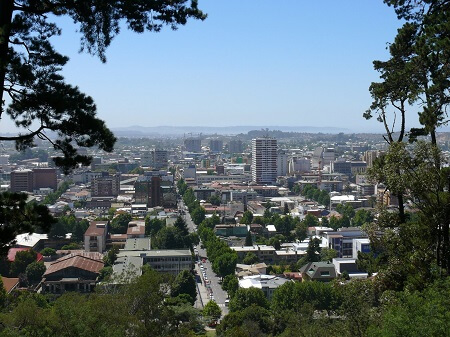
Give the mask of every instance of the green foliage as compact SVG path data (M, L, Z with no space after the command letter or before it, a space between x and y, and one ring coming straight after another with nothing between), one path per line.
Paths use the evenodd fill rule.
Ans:
M234 274L237 262L237 255L234 251L232 252L223 253L213 260L213 269L216 274L221 277L224 277L230 274Z
M317 238L311 238L308 245L307 252L306 256L307 260L306 262L315 262L319 261L320 258L321 248L320 246L321 240Z
M320 190L315 186L311 185L307 185L305 186L304 186L301 192L301 194L309 199L315 200L316 201L320 204L325 206L329 206L330 201L330 197L328 192L324 190Z
M136 167L128 172L130 173L128 174L140 174L140 175L144 174L145 171L144 170L142 167L138 166L139 167Z
M30 249L29 250L21 251L17 252L15 258L14 262L12 262L10 271L13 276L16 277L20 274L25 272L28 265L36 261L37 253Z
M367 223L371 223L372 222L374 218L372 213L369 211L363 209L359 209L361 210L356 211L354 218L352 220L352 224L355 226L361 226Z
M155 235L163 228L164 228L166 224L164 220L156 218L151 219L148 215L145 219L145 234L153 237Z
M240 222L242 224L248 224L246 225L252 224L253 218L253 213L250 211L245 211L243 214L242 218Z
M335 250L331 248L325 248L327 247L320 249L320 261L326 261L331 262L333 258L337 258L338 256L338 252Z
M215 194L211 195L207 200L207 202L208 202L215 206L220 206L221 202L221 200L219 196Z
M262 290L258 288L250 287L252 288L239 288L235 294L230 301L229 308L231 312L241 311L253 305L261 307L267 309L269 308L269 303Z
M126 233L128 227L128 223L133 220L131 214L127 213L122 213L117 216L111 221L110 230L111 234L122 234Z
M309 214L307 214L304 219L303 221L305 226L308 227L317 227L319 224L318 218L316 216Z
M450 277L431 285L421 292L404 292L398 293L385 304L382 308L382 313L379 319L371 321L371 325L366 335L370 337L399 336L410 336L414 337L425 336L446 336L450 330L450 301L448 295L450 291Z
M252 265L253 264L258 263L258 257L252 252L248 252L250 253L247 253L243 260L243 263L248 265Z
M355 216L355 212L353 207L348 203L344 203L346 204L338 204L336 207L336 211L343 216L346 216L351 219L352 218Z
M51 256L56 255L56 253L55 249L49 247L45 247L47 248L42 249L40 253L44 256Z
M211 318L216 320L220 318L221 314L222 313L220 308L216 302L211 300L205 306L202 313L204 317L211 317Z
M274 324L270 311L262 307L256 305L252 305L237 312L232 312L228 314L217 328L217 332L219 335L223 335L225 331L228 332L225 336L265 336L273 330Z
M57 190L47 195L42 202L42 204L47 205L51 205L55 203L63 193L64 193L69 189L71 182L67 181L65 181L61 183Z
M162 249L173 249L188 248L189 246L181 232L177 228L173 227L164 227L153 237L152 244L153 248Z
M273 214L271 218L270 222L273 222L278 232L285 236L290 236L292 232L299 223L299 219L297 218L293 218L293 217L289 215L285 215L281 217L277 214Z
M117 255L119 251L119 250L118 246L113 246L110 250L109 249L105 255L104 254L103 260L105 267L112 267L117 259Z
M227 291L228 295L232 298L235 294L239 287L239 282L237 278L234 274L230 274L226 276L225 276L223 280L222 286L223 290Z
M26 268L25 273L26 271L27 280L31 283L38 283L42 278L42 277L46 270L46 268L43 262L35 262L37 261L30 263Z
M14 193L4 192L0 194L0 213L2 225L0 227L0 255L5 255L18 234L27 233L31 233L37 231L42 231L47 232L55 221L45 206L34 203L26 203L27 198L27 194L21 193Z
M252 235L250 231L248 231L246 237L245 242L245 246L253 246L253 244Z
M197 291L195 278L191 272L187 270L184 270L179 273L175 279L174 283L172 284L171 295L174 297L184 294L189 296L191 305L195 303L197 296Z
M75 242L72 242L68 244L61 247L61 250L77 250L82 248L80 244Z
M206 212L204 208L202 207L196 207L191 213L191 217L193 222L197 225L199 225L205 218Z
M181 196L184 196L185 192L187 191L188 187L184 180L184 179L181 178L181 179L177 181L177 187L178 191Z
M341 301L340 293L335 290L332 283L311 281L307 282L288 282L277 288L273 295L271 303L271 307L274 312L279 312L292 311L299 313L303 310L302 306L306 303L311 306L313 310L326 311L331 312L339 308Z
M185 236L189 234L189 233L186 222L184 220L181 216L178 216L174 224L174 227L178 229L183 236Z
M4 287L4 286L1 276L0 279L0 309L4 309L3 308L5 304L7 299L7 295L6 290Z
M111 276L113 272L113 269L111 265L103 267L100 271L99 280L102 281L108 281Z
M340 286L337 291L342 299L342 303L339 309L339 313L345 317L345 322L348 327L348 330L353 332L353 335L361 337L366 336L366 330L374 317L370 315L372 308L377 304L376 299L374 283L370 280L354 280L352 281Z
M88 228L89 227L89 223L87 220L83 219L84 220L78 221L76 222L73 228L72 233L72 239L78 242L80 242L84 241L84 234Z

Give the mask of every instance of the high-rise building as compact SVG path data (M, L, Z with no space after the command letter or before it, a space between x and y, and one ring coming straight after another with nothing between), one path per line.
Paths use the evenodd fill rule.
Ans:
M286 176L288 172L288 162L289 156L287 152L283 150L279 150L277 156L277 176Z
M252 140L252 164L251 168L252 174L252 181L259 184L270 184L276 182L277 174L277 140L273 138L265 137L267 138L257 138Z
M167 151L166 150L162 150L156 149L153 152L153 157L152 155L153 163L152 167L157 170L163 169L167 169L168 161Z
M223 141L218 139L211 139L210 142L210 151L218 153L218 152L222 152L223 146Z
M186 151L191 152L201 152L201 139L199 138L188 138L184 140L184 146Z
M33 169L33 190L38 190L41 188L50 188L54 190L55 192L57 189L57 170L54 168L35 168L37 169Z
M241 140L231 140L228 144L228 151L231 153L242 153L243 151L243 144Z
M11 192L32 192L33 190L33 171L29 169L26 169L22 170L16 170L11 172L10 179L10 186Z
M150 167L157 170L164 169L168 168L167 167L167 152L166 150L162 150L154 149L156 150L149 151L145 151L141 153L141 166L146 167Z
M140 176L135 183L135 202L138 204L145 204L149 207L161 206L162 204L161 177L157 176Z

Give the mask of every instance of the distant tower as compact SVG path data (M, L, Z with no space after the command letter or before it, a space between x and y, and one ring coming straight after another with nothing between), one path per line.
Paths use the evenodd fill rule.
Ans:
M264 138L257 138L252 140L252 164L251 168L252 174L252 181L259 184L271 184L276 182L277 174L277 140L273 138L266 137Z

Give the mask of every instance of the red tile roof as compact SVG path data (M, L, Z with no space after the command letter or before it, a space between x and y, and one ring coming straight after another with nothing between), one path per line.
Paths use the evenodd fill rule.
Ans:
M29 248L10 248L8 251L8 253L7 257L9 262L14 262L17 252L32 250ZM43 258L42 254L38 253L37 252L36 261L38 262L42 260Z
M70 254L59 259L54 262L49 266L44 274L44 276L51 274L70 267L81 269L95 273L99 273L100 269L104 268L104 264L102 259L103 255L97 252L84 252L80 253Z
M95 236L106 235L106 229L107 221L92 221L90 224L89 228L86 230L85 235L86 236Z

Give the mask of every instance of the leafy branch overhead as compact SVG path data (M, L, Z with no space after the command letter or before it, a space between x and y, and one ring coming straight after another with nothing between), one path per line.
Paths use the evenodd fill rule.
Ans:
M76 1L34 0L6 0L0 2L0 80L3 84L0 88L2 103L0 109L0 117L7 115L14 121L19 130L17 135L9 137L0 137L0 140L15 141L17 150L24 150L33 146L35 137L49 141L63 155L55 159L56 164L67 171L79 164L89 164L91 157L77 154L76 147L95 147L108 152L112 151L116 139L105 123L96 116L97 110L93 99L80 91L78 87L66 83L60 72L69 59L56 51L50 42L51 37L61 35L61 30L53 23L49 22L49 16L68 16L78 25L81 33L81 49L100 58L102 62L106 61L105 51L120 30L121 25L124 21L129 29L139 33L146 31L159 32L166 24L173 29L185 24L189 18L204 20L207 16L197 8L197 1L177 0L162 0L156 1L134 0L111 1L99 0Z

